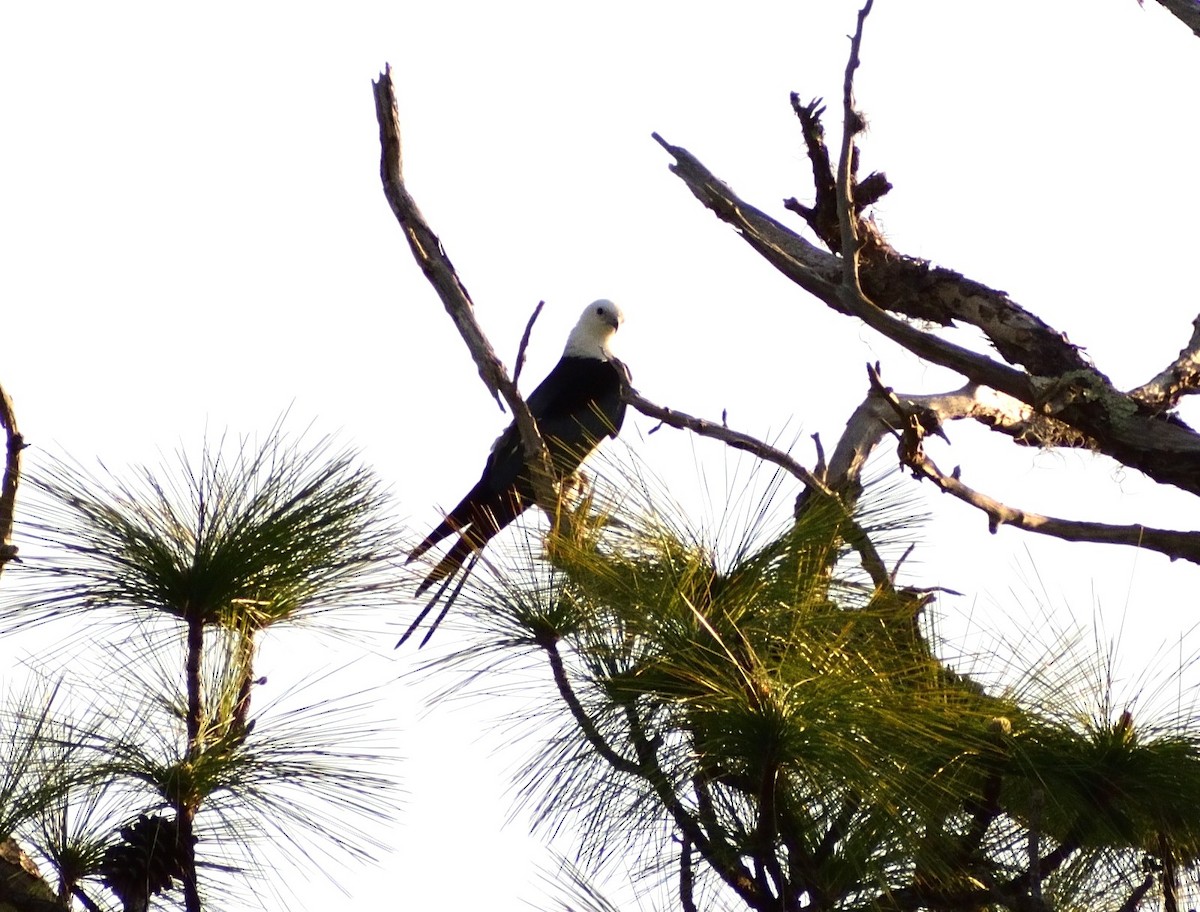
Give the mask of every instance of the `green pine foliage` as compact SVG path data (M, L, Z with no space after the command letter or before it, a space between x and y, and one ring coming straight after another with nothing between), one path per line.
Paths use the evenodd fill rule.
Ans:
M61 906L139 910L164 902L190 910L251 901L260 890L279 891L278 874L262 867L263 841L304 870L323 867L325 859L372 857L379 849L366 825L396 806L395 758L376 736L369 695L329 696L263 701L256 661L261 645L301 623L326 631L400 598L395 546L400 537L385 490L352 452L335 450L329 441L288 441L277 426L260 446L224 440L204 447L198 458L127 473L91 472L72 462L53 461L29 474L20 525L23 562L6 573L2 614L6 624L77 630L47 661L48 679L0 715L0 838L14 837L52 870Z
M521 793L544 829L556 833L570 822L581 834L579 857L594 868L615 857L636 862L651 881L669 882L682 909L829 910L1132 910L1177 890L1183 872L1200 860L1200 745L1195 725L1158 730L1125 716L1081 721L1069 706L1023 699L1019 689L992 692L942 662L932 626L923 620L931 594L865 582L836 511L813 502L769 532L778 478L757 509L729 512L745 525L715 532L693 528L640 478L599 481L596 489L624 492L620 502L602 504L591 493L545 542L542 563L529 553L470 586L460 602L480 633L475 645L435 663L480 673L502 664L540 663L554 687L529 693L528 722L542 744L521 778ZM878 502L858 523L881 542L913 528L904 510Z

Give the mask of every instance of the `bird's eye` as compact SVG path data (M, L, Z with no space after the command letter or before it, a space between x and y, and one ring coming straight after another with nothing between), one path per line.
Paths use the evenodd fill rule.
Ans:
M602 316L604 315L604 311L602 307L597 307L596 310L596 314Z

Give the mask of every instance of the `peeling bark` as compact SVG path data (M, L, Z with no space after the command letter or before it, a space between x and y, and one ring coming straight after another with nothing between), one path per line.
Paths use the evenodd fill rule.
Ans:
M1002 294L952 272L891 253L871 252L873 232L864 232L861 271L865 307L847 300L842 287L843 259L817 247L759 209L743 201L687 150L655 137L677 161L670 168L708 209L736 229L744 240L778 270L834 310L857 317L922 358L957 371L974 384L998 390L1024 403L1034 414L1070 428L1076 440L1090 440L1099 451L1161 483L1169 484L1200 495L1200 437L1188 427L1116 388L1061 333L1031 315ZM891 312L945 325L968 321L981 329L1003 357L1011 357L1017 368L957 345L894 316Z
M1200 392L1200 315L1193 320L1193 333L1188 343L1170 365L1148 382L1130 391L1129 396L1153 413L1161 413L1175 407L1183 396Z

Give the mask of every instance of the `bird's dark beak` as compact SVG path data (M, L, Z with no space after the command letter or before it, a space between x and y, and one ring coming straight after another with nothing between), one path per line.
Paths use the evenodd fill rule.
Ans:
M602 317L603 321L615 331L618 329L620 324L618 318L614 315L609 315L607 314Z

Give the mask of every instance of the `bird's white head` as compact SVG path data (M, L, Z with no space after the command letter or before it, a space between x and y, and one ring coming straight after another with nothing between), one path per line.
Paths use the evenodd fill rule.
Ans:
M569 336L564 351L564 356L587 357L607 360L613 357L609 344L613 336L622 323L624 318L621 309L611 301L606 299L600 299L593 302L586 307Z

